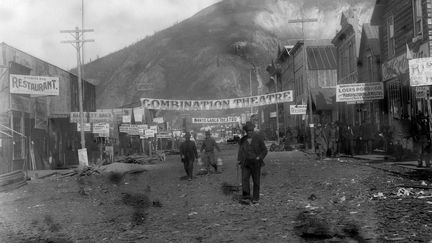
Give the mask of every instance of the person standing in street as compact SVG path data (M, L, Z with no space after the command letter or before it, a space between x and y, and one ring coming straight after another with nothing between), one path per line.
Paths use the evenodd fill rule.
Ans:
M328 139L330 154L331 157L336 157L336 156L338 153L337 149L338 147L338 143L339 133L338 128L336 122L332 122L329 127Z
M215 173L221 173L218 169L217 163L215 155L215 148L219 152L221 151L214 138L211 137L211 134L209 130L205 132L206 136L201 147L201 148L200 152L203 153L202 160L203 158L203 162L206 167L207 173L210 173L210 166L214 167Z
M326 135L325 137L324 131L320 123L319 124L318 122L317 127L315 130L315 134L316 152L319 160L322 160L325 156L326 158L327 148L328 150Z
M181 161L183 162L185 171L187 175L189 181L193 179L193 164L196 158L198 158L198 154L195 142L190 140L191 136L190 132L186 132L185 137L185 141L181 144L179 149L180 151Z
M264 166L264 159L268 152L264 142L263 138L254 132L255 125L251 122L247 122L243 128L247 134L242 137L239 144L238 157L238 161L241 167L242 177L242 196L241 203L249 203L249 199L254 205L258 202L260 195L260 185L261 167ZM251 199L250 195L250 177L252 177L253 185L253 195Z

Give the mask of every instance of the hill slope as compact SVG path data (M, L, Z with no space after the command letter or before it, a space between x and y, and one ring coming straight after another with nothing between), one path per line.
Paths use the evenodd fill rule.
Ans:
M345 1L325 0L318 1L306 0L225 0L208 7L192 17L116 52L96 60L86 65L86 78L94 80L99 83L97 87L97 108L114 108L129 104L138 105L140 97L187 99L209 99L230 98L250 95L249 80L251 74L254 95L259 87L261 90L263 81L268 79L265 68L275 56L279 45L286 43L288 39L293 39L301 37L301 24L287 24L288 19L301 18L300 11L304 2L304 15L309 18L317 17L321 22L305 25L306 38L333 38L336 30L339 26L340 13L349 6ZM363 0L355 2L363 19L367 20L373 6L374 0ZM255 65L257 72L250 72Z

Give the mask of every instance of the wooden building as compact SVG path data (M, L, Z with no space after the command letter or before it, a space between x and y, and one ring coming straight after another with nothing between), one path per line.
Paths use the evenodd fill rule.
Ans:
M336 49L329 40L309 40L305 42L301 41L291 46L286 46L280 50L273 68L266 69L272 77L267 84L268 88L273 91L275 83L273 77L277 77L278 83L278 90L293 90L294 97L294 101L289 103L280 104L280 130L284 132L289 132L302 140L309 136L309 126L310 120L308 111L306 115L296 115L290 114L290 105L305 105L309 106L309 99L311 99L313 115L313 123L327 123L333 121L337 118L337 113L335 102L335 89L337 78Z
M421 88L410 87L408 59L413 58L429 57L430 53L432 18L432 3L428 0L414 0L410 1L402 0L393 0L389 1L377 0L374 9L371 20L371 25L375 25L379 27L379 34L381 53L380 57L381 63L382 80L385 86L388 116L388 124L391 125L397 120L411 120L419 112L427 113L427 107L425 97L419 97L418 92ZM424 86L423 89L430 90L430 86Z
M378 26L374 26L367 23L363 25L360 46L359 58L357 63L358 69L358 79L359 83L373 83L382 82L381 73L381 53L379 37L379 30ZM383 124L387 124L387 120L386 104L384 99L376 100L366 102L363 104L358 105L360 120L374 125L377 130L381 130Z
M333 39L332 42L335 46L337 50L337 75L338 77L337 84L347 84L358 83L358 68L357 63L359 55L360 42L362 27L359 23L359 20L356 11L349 9L342 13L340 22L341 28ZM338 103L338 111L339 121L348 124L360 124L361 122L360 106L356 104Z
M71 111L79 111L78 94L78 80L75 75L4 43L0 43L0 165L0 174L20 169L48 169L68 167L78 164L78 150L80 146L80 139L76 123L69 123L69 116ZM23 75L51 77L58 78L58 95L52 96L35 96L28 94L19 94L11 92L10 75ZM83 81L83 97L84 111L95 111L95 85ZM86 144L93 142L93 137L89 132L86 136Z

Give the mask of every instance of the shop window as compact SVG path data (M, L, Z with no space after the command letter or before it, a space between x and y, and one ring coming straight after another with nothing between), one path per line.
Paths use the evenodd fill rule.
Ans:
M388 51L388 55L389 57L393 57L395 54L395 46L394 27L394 20L393 16L391 16L387 18L387 33Z
M390 112L392 115L392 117L396 117L400 118L401 113L402 115L401 104L401 90L399 80L396 80L389 83L389 90L388 88L389 96L389 107Z
M422 37L423 35L423 21L422 4L422 0L412 0L413 12L413 17L414 29L413 27L414 38L418 37L418 36Z

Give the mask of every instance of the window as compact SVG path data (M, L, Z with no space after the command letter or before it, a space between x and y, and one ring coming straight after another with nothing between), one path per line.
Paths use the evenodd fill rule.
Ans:
M396 117L400 118L401 112L402 114L401 105L401 91L400 82L399 80L395 80L388 83L389 101L389 110L392 117Z
M393 16L391 16L387 18L387 31L388 49L388 55L389 57L393 57L395 54L395 47L394 28L394 20Z
M367 81L372 82L374 81L373 62L373 57L371 53L368 53L367 56L367 68L368 76L369 80Z
M414 38L418 36L422 36L423 34L423 21L422 4L422 0L413 0L412 2L413 10L414 34Z
M349 50L344 45L342 56L342 74L342 79L349 75Z
M350 73L354 72L355 67L356 63L356 59L357 59L354 53L354 47L352 41L350 41L348 45L349 59L349 65L350 63L348 74L352 74Z

